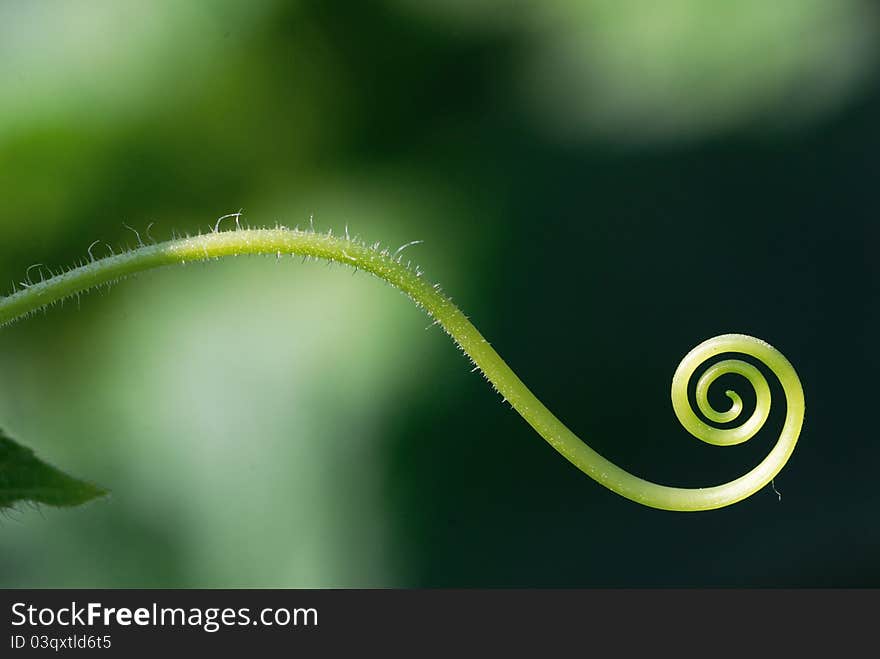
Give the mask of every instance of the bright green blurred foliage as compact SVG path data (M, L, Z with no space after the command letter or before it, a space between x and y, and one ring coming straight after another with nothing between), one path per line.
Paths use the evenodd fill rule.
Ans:
M420 238L410 255L449 292L535 391L603 451L652 478L697 485L714 479L658 449L657 435L695 451L671 419L666 386L683 351L715 332L744 330L775 342L804 373L809 409L824 356L814 351L838 292L816 268L842 273L863 230L854 213L871 178L864 157L821 140L827 126L840 126L842 143L861 146L872 139L876 92L878 25L872 5L854 0L767 2L384 2L31 2L0 2L0 279L12 287L36 261L56 268L112 249L145 239L208 229L219 216L243 208L246 223L329 227L395 246ZM3 330L0 348L0 425L53 464L111 489L111 498L76 510L19 510L0 523L0 586L303 586L737 584L817 583L829 564L818 559L781 575L763 565L763 552L811 530L798 508L742 509L692 522L639 510L579 476L504 408L440 332L403 297L367 276L321 265L246 259L153 273ZM660 317L661 335L645 349L657 361L633 387L651 406L641 410L636 429L620 437L619 374L637 368L613 363L614 341L635 341ZM722 570L708 558L681 561L677 541L717 543L744 527L777 534L728 549L746 558ZM711 314L667 293L676 285L714 295L719 259L731 264L729 298ZM773 279L798 275L813 297L755 295L746 265ZM788 496L815 511L807 476L826 456L806 454L799 465L805 480ZM853 205L839 244L828 238L827 217L845 198ZM880 533L870 527L848 547L850 556L880 548ZM733 219L756 223L762 240L729 238ZM518 460L502 466L490 460L497 442L521 448ZM880 574L841 570L836 583L878 582ZM652 562L634 548L666 529ZM829 169L795 170L823 148ZM584 505L574 510L559 503L574 497ZM849 319L859 337L865 320ZM855 523L837 508L833 519Z
M153 276L83 300L80 313L56 312L4 331L2 418L31 444L114 490L112 501L64 516L52 511L14 515L5 538L4 585L385 585L406 578L406 560L396 557L390 521L378 488L386 414L405 402L438 346L423 330L428 321L396 295L366 277L315 266L245 260ZM346 82L313 23L282 3L96 3L63 5L3 4L0 68L8 94L0 109L0 183L8 203L2 220L4 273L17 278L20 264L38 257L56 267L83 258L92 240L95 255L138 242L122 222L159 239L212 226L215 217L243 205L253 223L314 224L404 243L424 226L439 225L461 210L444 198L443 183L396 166L348 164L338 151L351 122L332 106L345 101ZM443 247L452 236L437 234L430 259L438 271L470 258ZM63 532L70 541L52 543Z
M464 2L401 0L412 9L481 31L505 30L522 36L527 45L516 74L522 102L533 108L538 126L561 139L589 138L634 144L676 141L709 136L714 132L745 127L760 131L786 129L827 113L857 94L876 69L880 34L877 7L863 0L781 0L769 3L762 0L716 3L699 0L626 0L552 0L548 2L507 2L500 0Z

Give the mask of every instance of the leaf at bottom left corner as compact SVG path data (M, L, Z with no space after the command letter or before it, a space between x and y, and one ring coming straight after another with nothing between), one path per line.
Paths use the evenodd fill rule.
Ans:
M79 505L107 494L106 490L95 485L72 477L37 458L33 451L17 443L0 430L0 509L7 508L21 502L33 502L60 507Z

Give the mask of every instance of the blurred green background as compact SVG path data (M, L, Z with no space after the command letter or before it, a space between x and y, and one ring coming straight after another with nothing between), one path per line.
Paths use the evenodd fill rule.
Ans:
M409 254L450 294L538 396L593 447L638 475L669 484L709 485L741 475L767 452L781 421L779 403L764 433L744 446L722 449L700 444L678 426L669 403L669 383L680 357L704 338L731 331L754 334L778 346L799 370L807 396L807 423L792 461L770 488L731 508L704 514L672 514L639 507L599 487L563 460L497 397L439 329L399 293L366 275L338 267L254 258L154 272L2 330L0 345L0 425L52 464L112 489L112 497L74 510L20 508L0 518L0 587L880 586L876 380L880 18L874 4L857 0L639 1L388 0L384 2L0 1L0 282L22 281L30 264L72 265L96 239L95 254L138 242L123 223L161 239L209 227L218 216L241 209L250 225L299 224L350 232L393 247L420 238Z

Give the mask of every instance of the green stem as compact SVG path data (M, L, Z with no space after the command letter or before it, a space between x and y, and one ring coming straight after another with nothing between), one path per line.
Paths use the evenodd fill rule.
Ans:
M793 450L801 428L805 409L803 391L797 375L785 357L766 343L747 335L729 334L709 339L692 350L679 365L672 382L672 407L683 426L696 437L713 444L728 445L743 442L755 434L766 420L770 405L770 390L761 372L746 362L729 359L716 363L703 374L697 383L696 400L701 412L711 421L722 423L736 419L743 406L737 393L726 392L733 404L727 412L716 412L707 401L708 386L724 373L737 373L745 377L756 390L757 406L750 418L737 428L721 429L709 426L698 418L688 402L687 385L698 366L716 355L735 352L750 355L765 364L777 377L785 393L787 413L778 441L767 457L744 476L722 485L695 489L663 486L632 475L595 452L558 420L528 389L451 300L395 255L344 237L282 228L228 231L178 239L137 249L91 262L32 285L0 300L0 326L8 324L48 305L100 285L111 283L139 272L168 265L247 254L296 255L346 264L372 273L405 293L439 323L500 393L545 440L584 473L616 493L647 506L668 510L691 511L714 509L740 501L766 486L785 464Z

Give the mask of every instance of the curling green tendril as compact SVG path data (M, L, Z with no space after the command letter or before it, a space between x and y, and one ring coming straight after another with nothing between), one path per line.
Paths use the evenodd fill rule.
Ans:
M403 262L401 255L348 238L281 227L274 229L241 229L177 239L158 244L144 245L127 252L102 258L32 284L0 300L0 326L8 324L50 304L152 268L239 255L294 255L345 264L372 273L405 293L435 319L477 366L498 392L550 445L591 478L620 495L650 507L676 511L712 510L738 502L766 486L784 466L796 445L806 409L802 387L794 368L780 352L761 340L743 334L727 334L704 341L688 353L677 368L672 381L672 404L679 421L693 436L714 445L734 445L750 439L768 418L771 394L766 380L758 369L742 360L726 359L711 365L700 377L696 385L696 402L701 413L711 422L724 423L736 420L742 411L742 399L733 391L726 392L732 403L730 409L719 413L708 402L708 387L723 374L734 373L743 376L755 390L757 404L748 420L734 428L714 428L698 418L688 401L688 384L699 366L717 356L733 352L748 355L764 364L778 378L786 397L786 416L778 441L766 458L744 476L722 485L700 488L683 488L660 485L630 474L588 447L536 398L453 302L435 285L425 282L420 271Z

